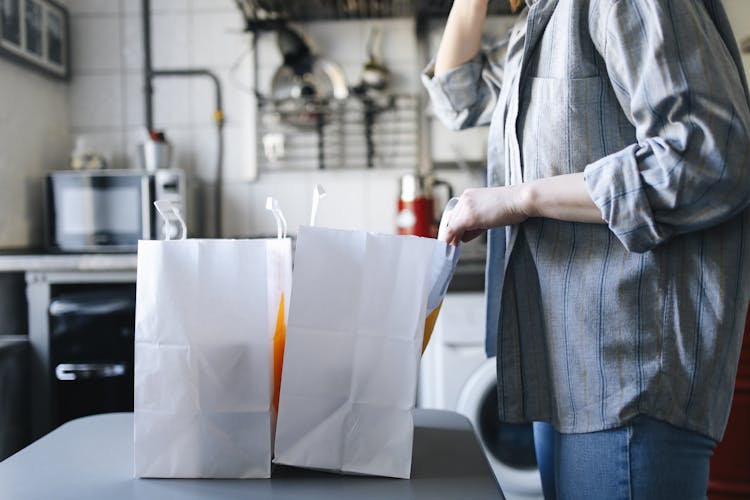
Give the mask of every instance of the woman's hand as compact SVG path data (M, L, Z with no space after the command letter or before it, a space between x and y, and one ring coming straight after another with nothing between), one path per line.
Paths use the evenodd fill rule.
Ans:
M453 244L470 241L480 235L484 230L494 227L503 226L521 223L529 217L524 209L525 203L523 199L525 191L523 185L498 187L468 189L461 195L457 204L448 216L448 223L442 236L446 242Z

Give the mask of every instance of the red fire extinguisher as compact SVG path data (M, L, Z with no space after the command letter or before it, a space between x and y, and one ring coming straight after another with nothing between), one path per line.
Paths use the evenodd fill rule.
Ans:
M413 174L401 176L400 183L400 193L398 201L398 209L396 221L398 235L413 235L436 238L438 232L439 218L443 206L453 195L453 190L450 184L442 180L437 179L431 175ZM445 190L445 196L438 199L435 198L435 192L438 187Z

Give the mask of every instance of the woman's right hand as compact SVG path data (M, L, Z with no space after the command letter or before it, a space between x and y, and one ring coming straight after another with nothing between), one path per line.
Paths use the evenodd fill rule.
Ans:
M468 189L461 196L458 202L447 217L447 228L441 234L443 241L455 244L475 238L485 229L521 223L530 217L543 217L572 222L603 224L602 213L592 200L585 182L584 172L577 173L549 177L510 186Z
M451 244L470 241L478 236L487 229L495 227L517 224L526 220L528 216L525 210L524 191L522 185L509 186L467 189L460 197L458 202L447 217L447 224L445 230L441 232L441 239Z

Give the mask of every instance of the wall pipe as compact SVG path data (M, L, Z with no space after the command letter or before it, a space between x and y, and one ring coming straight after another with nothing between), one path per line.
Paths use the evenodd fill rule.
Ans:
M427 175L433 172L433 165L431 159L432 152L431 135L431 123L427 115L427 109L429 105L429 99L427 95L426 90L422 87L418 95L418 160L417 173L423 175ZM420 11L415 14L415 35L417 43L417 54L418 64L422 67L427 64L430 59L428 43L429 31L429 16Z
M154 129L153 108L153 79L160 77L209 77L214 84L215 96L215 105L214 118L217 128L217 159L215 175L214 204L214 231L217 238L222 238L222 196L223 174L223 135L224 117L222 105L222 98L221 83L217 75L208 69L204 68L195 68L160 70L153 69L151 55L151 15L150 0L142 0L142 13L144 60L144 97L146 126L149 131Z

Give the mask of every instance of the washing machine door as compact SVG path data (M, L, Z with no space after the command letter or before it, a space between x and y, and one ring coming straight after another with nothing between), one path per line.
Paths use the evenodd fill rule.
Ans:
M463 388L458 401L457 411L467 416L472 423L499 484L507 498L542 498L541 481L537 466L531 424L509 424L500 422L498 415L497 380L496 371L496 358L492 357L486 360L469 378Z

